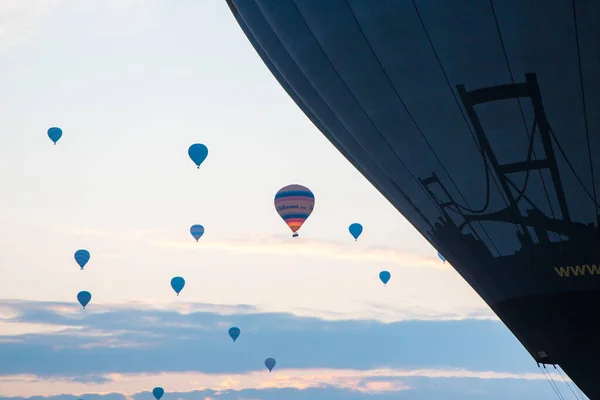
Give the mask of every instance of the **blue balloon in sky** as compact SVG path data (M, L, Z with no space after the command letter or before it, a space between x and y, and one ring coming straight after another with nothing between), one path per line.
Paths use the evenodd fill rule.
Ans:
M385 284L387 284L389 281L391 277L391 276L390 272L386 271L382 271L379 273L379 277L381 281Z
M171 279L171 286L173 289L177 294L179 297L179 294L184 287L185 286L185 282L184 278L178 276Z
M438 251L438 256L445 264L446 260L445 257Z
M164 394L164 389L161 387L155 387L152 391L152 393L156 400L160 400L161 398Z
M356 241L361 234L363 230L363 226L361 224L357 223L354 223L349 226L349 231Z
M202 144L193 144L188 150L189 157L193 160L192 161L197 165L198 169L202 163L206 158L208 154L208 150L206 146Z
M237 327L233 327L229 329L229 336L233 339L234 343L240 335L241 332L239 328Z
M53 141L53 142L55 146L57 142L62 136L62 131L60 128L56 127L51 127L47 132L49 138Z
M82 270L84 270L83 269L90 259L90 252L84 249L80 249L75 252L74 256L75 260Z
M77 295L77 299L84 309L89 303L91 299L91 293L87 291L80 291Z
M271 372L273 368L274 368L276 364L276 360L273 358L267 358L265 361L265 365L268 369L270 373Z
M197 241L203 236L204 232L204 228L202 225L196 224L197 225L193 225L190 229L190 232L191 234L196 240Z

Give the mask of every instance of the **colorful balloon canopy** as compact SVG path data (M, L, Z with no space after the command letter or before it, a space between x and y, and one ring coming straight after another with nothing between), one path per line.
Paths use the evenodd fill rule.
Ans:
M55 145L62 136L62 131L60 128L56 127L50 127L47 132L48 136L52 141L54 144Z
M270 372L272 371L276 364L276 360L273 358L267 358L265 361L265 365L269 371Z
M80 266L81 270L83 270L85 266L88 262L90 259L90 252L84 249L79 249L81 250L77 250L74 254L74 258L77 264Z
M190 229L190 232L191 234L197 242L203 236L204 232L204 228L202 225L196 224L197 225L193 225Z
M160 400L161 398L164 394L164 389L161 387L155 387L152 391L152 393L154 397L156 400Z
M185 286L185 282L184 278L178 276L171 279L171 286L176 293L177 293L177 296L179 296L179 294L184 287Z
M445 257L439 252L438 253L438 257L445 263L446 261Z
M92 297L90 292L86 291L81 291L77 294L77 299L78 301L82 306L84 310L87 305L88 305Z
M356 241L361 234L363 230L363 226L359 223L352 223L349 227L349 231Z
M231 327L228 332L233 341L235 342L240 335L241 332L239 328L237 327Z
M311 214L313 210L315 201L314 194L307 188L301 185L293 184L282 188L276 193L274 201L276 210L280 216L289 227L293 233L293 238L298 236L297 232L306 220Z
M381 271L379 274L380 281L381 280L384 284L384 285L388 283L391 277L391 276L390 272L386 271Z
M189 156L196 165L198 169L203 162L207 157L208 153L208 150L206 146L202 144L192 144L188 150L188 154Z

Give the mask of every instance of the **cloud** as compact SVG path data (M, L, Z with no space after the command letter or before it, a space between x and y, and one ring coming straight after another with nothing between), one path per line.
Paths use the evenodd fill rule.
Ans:
M209 374L195 371L183 372L168 372L154 373L89 375L79 378L57 376L47 378L31 375L0 377L0 382L27 383L30 387L30 393L40 395L58 395L67 391L71 393L106 393L113 391L132 395L154 385L159 381L164 388L178 388L170 391L183 392L208 389L215 391L255 389L277 389L288 388L303 389L326 387L326 386L368 393L375 392L391 392L411 389L397 378L417 377L426 378L451 378L546 380L546 376L541 373L513 373L486 371L473 371L461 369L429 369L407 370L385 369L363 370L341 369L282 369L267 373L263 370L241 374ZM553 378L561 379L557 373Z
M443 263L435 256L423 256L410 252L384 246L365 246L355 242L347 243L321 239L314 239L302 237L292 241L289 236L279 235L255 235L250 237L238 238L214 239L204 236L199 244L192 240L178 240L165 237L159 237L155 232L148 230L132 230L124 232L114 232L85 229L70 229L70 233L83 236L97 236L120 241L142 241L153 246L164 247L185 250L197 251L200 246L204 249L242 254L290 255L297 256L337 259L359 262L384 262L409 267L421 268L425 267L443 270L450 270L451 268L448 263Z
M186 232L165 230L160 232L135 229L118 231L85 229L62 226L65 231L81 242L93 243L93 258L90 272L114 274L125 268L140 281L140 286L130 287L121 281L109 287L101 281L96 282L98 296L94 301L109 298L122 302L135 298L171 307L172 299L168 285L165 265L173 265L174 274L185 276L187 283L183 298L176 299L179 305L185 298L196 302L207 298L214 302L248 302L265 312L290 312L300 316L315 316L328 319L375 319L387 322L411 319L453 319L478 318L497 319L495 314L453 269L432 254L421 255L405 249L357 243L349 239L348 243L302 237L296 240L288 236L223 237L214 232L197 243ZM390 270L394 277L387 287L383 287L376 274L383 268ZM122 254L123 261L115 262L98 261L105 252ZM200 256L205 263L204 269L197 268ZM306 285L310 285L313 295L306 296ZM140 252L147 255L147 261L140 262ZM335 284L336 296L331 296L332 284ZM241 282L254 282L253 287ZM167 283L159 288L158 281ZM150 292L141 288L153 288Z
M30 374L42 376L67 376L71 374L125 374L143 371L150 373L196 371L208 374L240 374L264 369L262 364L265 357L274 356L278 361L278 369L395 369L460 368L477 371L498 370L519 373L530 371L532 359L501 322L486 320L439 321L410 321L383 323L372 320L350 320L336 321L294 316L288 313L264 313L249 306L241 306L239 312L233 313L231 308L225 307L226 314L219 314L220 305L211 310L209 305L198 305L199 311L181 313L176 310L121 306L91 308L84 311L69 303L1 301L0 306L10 310L11 318L5 320L9 330L4 337L9 340L0 342L0 352L6 362L0 363L0 374ZM10 331L11 323L59 326L65 329L33 333ZM239 326L243 333L235 344L226 333L230 326Z
M506 396L517 388L529 399L541 394L548 396L550 390L545 376L541 373L517 374L460 370L353 370L343 369L337 370L323 369L319 370L282 370L269 373L265 371L242 374L206 374L194 372L147 374L110 374L85 378L55 377L51 379L29 375L0 378L4 396L46 396L50 398L69 393L89 399L99 395L111 393L140 400L152 398L149 392L154 386L161 385L165 390L165 398L173 398L250 399L271 399L275 393L286 399L303 399L362 398L366 395L374 399L422 398L478 398L494 398L482 394L496 393ZM433 388L438 391L438 397L424 397ZM562 389L566 389L558 375L552 377ZM455 392L462 393L463 397L454 397ZM293 397L281 396L289 392ZM529 396L527 392L533 392L535 396ZM405 393L406 397L401 397L401 393Z
M0 320L0 336L7 336L22 335L32 333L53 333L75 328L70 326L64 325L45 324L23 323L16 322L10 321L4 321Z
M5 336L17 336L32 333L54 333L70 329L76 329L80 328L71 325L57 324L42 322L44 323L28 322L19 322L19 319L23 316L23 312L20 306L26 306L14 301L5 301L5 303L0 305L0 337ZM9 342L17 339L5 338L1 338L3 342Z
M68 328L50 333L15 333L0 344L3 361L0 365L0 396L56 396L55 400L75 400L74 395L91 400L113 400L121 399L152 400L148 390L157 385L164 386L169 395L164 400L210 398L217 400L261 399L314 400L335 398L362 399L367 394L375 400L440 398L449 399L491 399L518 398L527 392L527 399L545 398L549 395L546 377L537 370L533 361L517 341L500 322L487 320L378 322L374 321L336 321L300 317L282 313L264 313L252 306L189 305L184 311L122 305L109 306L95 312L91 309L83 311L68 303L19 301L0 301L0 309L5 322L63 326ZM240 326L243 334L234 345L227 335L227 328L232 325ZM266 356L274 356L279 362L273 373L267 373L262 363ZM553 375L555 381L560 382L561 376ZM503 383L484 383L480 381L495 381Z

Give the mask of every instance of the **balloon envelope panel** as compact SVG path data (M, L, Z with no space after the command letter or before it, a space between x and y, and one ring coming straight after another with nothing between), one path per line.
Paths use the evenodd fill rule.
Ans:
M595 323L595 304L600 303L600 238L598 228L598 194L600 183L600 45L600 26L593 21L600 12L600 2L589 0L541 2L533 0L479 1L314 0L300 1L232 0L227 2L244 33L281 85L315 125L366 178L427 238L493 309L538 362L558 363L590 397L600 397L594 379L600 372L592 357L600 352L600 324Z

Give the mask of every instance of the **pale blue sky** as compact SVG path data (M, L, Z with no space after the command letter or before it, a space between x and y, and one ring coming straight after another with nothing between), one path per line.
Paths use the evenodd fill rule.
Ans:
M0 202L0 324L0 397L118 392L127 398L163 382L169 400L200 389L205 399L316 399L359 398L372 391L374 399L435 399L443 393L461 398L498 399L498 389L545 398L554 393L527 353L458 274L438 260L435 251L314 127L274 79L240 29L223 0L1 0L0 5L0 178L3 190ZM293 183L304 184L316 194L315 210L295 241L273 208L273 196L280 187ZM187 155L187 148L196 141L208 145L210 155L198 171ZM241 327L243 355L234 354L225 331L231 323ZM93 255L85 271L79 271L72 253L86 247ZM179 298L171 291L168 280L178 274L188 281ZM81 312L74 296L83 289L94 295L85 313ZM348 234L348 224L359 221L366 229L357 244ZM263 358L278 357L280 372L264 375ZM63 137L55 147L45 134L50 125L63 128ZM198 244L189 236L189 226L203 223L207 232ZM383 268L393 273L386 289L376 276ZM251 391L237 394L217 393L227 388ZM170 374L157 379L158 363ZM313 386L317 392L284 390ZM181 365L177 353L189 356ZM210 331L208 343L200 337ZM171 349L168 338L179 345Z

